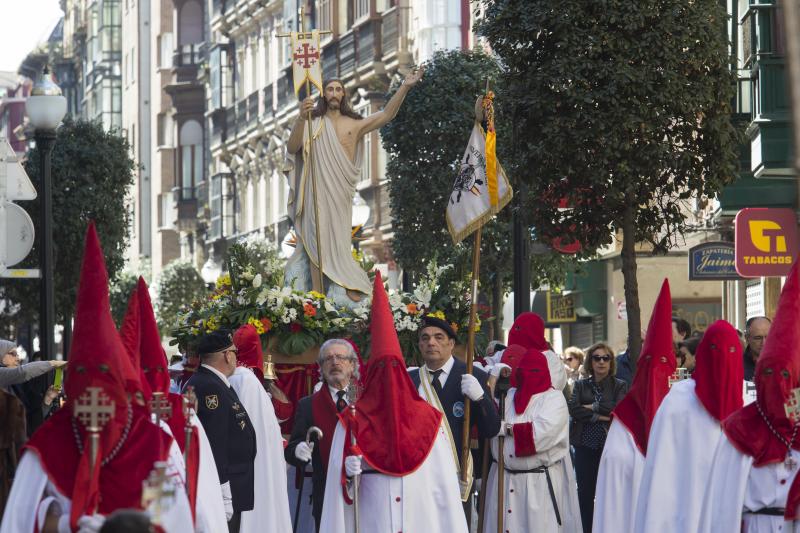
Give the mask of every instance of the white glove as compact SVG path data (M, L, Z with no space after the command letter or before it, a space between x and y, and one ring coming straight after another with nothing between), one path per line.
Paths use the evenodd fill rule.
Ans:
M234 513L233 506L231 490L230 486L230 482L226 482L221 485L224 506L226 517L226 521L230 521Z
M349 455L345 459L345 470L348 478L351 478L362 473L361 463L362 461L362 456Z
M484 393L483 389L477 379L473 376L469 374L463 374L461 382L461 391L463 395L468 397L472 401L477 401L483 397Z
M305 441L301 441L295 448L295 457L301 461L308 463L312 459L313 443L310 447Z
M78 529L78 533L98 533L105 521L105 517L96 514L94 515L85 515L79 518L77 522Z
M499 377L503 368L510 370L512 369L509 365L502 363L497 363L496 365L491 368L490 375L492 376Z

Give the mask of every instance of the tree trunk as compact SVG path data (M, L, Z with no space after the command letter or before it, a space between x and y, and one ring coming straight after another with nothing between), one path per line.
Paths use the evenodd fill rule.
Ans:
M624 290L627 314L628 336L628 352L631 365L634 372L637 364L642 342L641 333L641 318L638 291L637 269L635 248L636 242L636 236L634 214L634 208L630 201L624 211L622 224L623 240L621 256L622 260L622 270L624 281Z

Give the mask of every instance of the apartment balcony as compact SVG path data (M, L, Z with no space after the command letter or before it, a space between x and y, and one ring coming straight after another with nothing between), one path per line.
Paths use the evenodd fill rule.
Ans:
M273 84L269 84L264 88L262 89L264 106L263 109L263 115L267 116L272 115L273 111Z
M236 126L238 132L242 132L246 130L248 125L247 111L248 109L248 102L247 98L243 98L237 102L236 107Z
M223 141L226 141L234 137L235 137L237 131L236 114L236 105L233 105L226 107L224 112L225 116L225 132Z
M255 91L247 97L247 121L248 125L252 127L258 123L259 113L259 91Z
M170 193L174 202L173 206L175 226L178 230L187 231L193 230L196 222L198 211L198 201L196 197L196 191L195 187L184 188L180 187L174 187Z
M196 43L181 46L173 51L171 74L163 89L173 99L173 104L179 113L203 113L205 109L205 90L202 82L198 81L198 72L205 59L206 43Z

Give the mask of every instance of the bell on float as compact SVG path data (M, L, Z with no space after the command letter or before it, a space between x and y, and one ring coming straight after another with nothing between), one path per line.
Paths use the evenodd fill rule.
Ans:
M265 381L276 381L277 379L274 363L272 361L271 355L268 350L266 354L266 359L263 365L263 373Z

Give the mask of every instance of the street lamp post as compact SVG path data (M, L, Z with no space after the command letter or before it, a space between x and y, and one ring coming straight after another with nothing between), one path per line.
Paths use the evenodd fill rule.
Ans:
M352 203L352 211L351 222L353 229L353 245L355 250L359 250L360 234L364 226L368 221L371 210L367 203L357 190L356 190Z
M53 264L51 155L56 136L56 129L65 115L67 103L59 88L50 78L46 66L40 79L34 86L26 103L26 109L30 123L34 129L34 136L39 154L40 198L41 196L40 213L39 249L41 274L40 297L40 346L43 360L55 359L54 328L55 324Z

